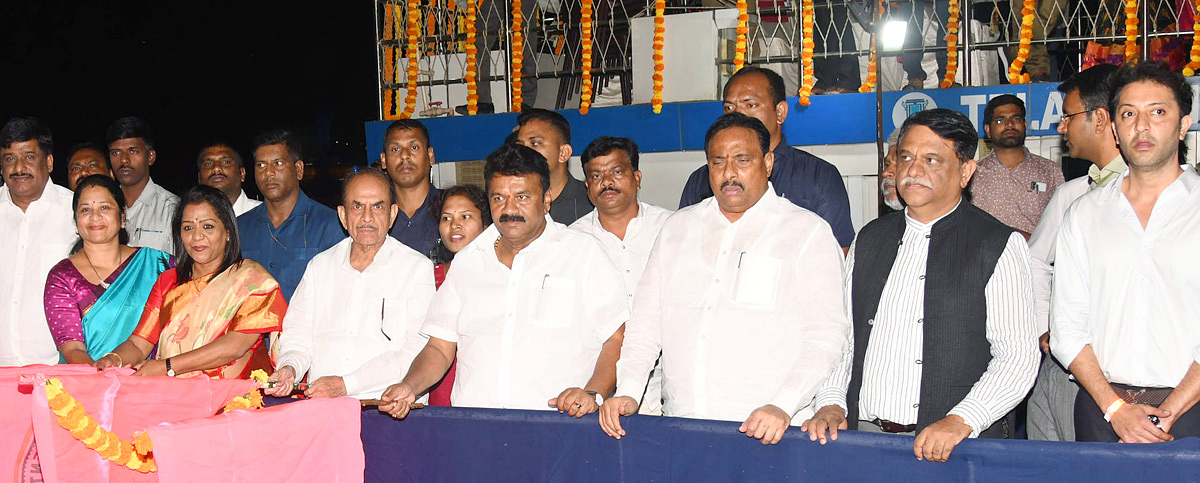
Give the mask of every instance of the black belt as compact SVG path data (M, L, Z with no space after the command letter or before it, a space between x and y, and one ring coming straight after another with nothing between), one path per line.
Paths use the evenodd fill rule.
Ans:
M916 424L909 424L905 425L877 418L870 422L876 425L885 433L906 433L915 432Z

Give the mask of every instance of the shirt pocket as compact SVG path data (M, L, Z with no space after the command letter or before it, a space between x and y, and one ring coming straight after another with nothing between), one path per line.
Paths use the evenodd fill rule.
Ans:
M550 329L561 329L569 327L573 319L573 310L575 306L576 290L576 282L570 279L546 275L540 284L538 301L534 311L533 324L539 327Z
M380 333L389 341L401 341L407 336L406 327L408 304L406 300L399 298L388 298L380 301Z
M778 298L778 292L783 264L782 259L748 253L744 253L740 258L737 270L737 278L734 290L734 299L737 304L750 308L769 309L774 307Z

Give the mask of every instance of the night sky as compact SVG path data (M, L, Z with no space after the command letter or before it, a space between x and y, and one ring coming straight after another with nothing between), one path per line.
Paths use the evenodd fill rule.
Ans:
M230 140L248 161L254 135L279 126L299 134L304 143L306 161L313 162L323 177L335 163L363 164L363 123L376 118L377 108L373 2L369 0L321 2L322 8L308 8L309 2L220 1L212 2L89 0L1 0L0 9L4 95L0 96L0 120L31 114L48 122L55 138L55 182L63 185L67 152L74 143L88 141L103 144L106 125L121 116L136 115L148 121L154 129L158 159L151 172L155 181L178 193L195 183L195 159L200 145L217 138ZM254 192L252 174L247 174L247 192Z

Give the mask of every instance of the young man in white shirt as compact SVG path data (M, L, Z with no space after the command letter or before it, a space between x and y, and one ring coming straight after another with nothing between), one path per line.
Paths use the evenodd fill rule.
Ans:
M0 189L0 262L0 366L18 366L30 364L56 364L60 357L48 328L43 301L46 277L50 269L68 255L77 238L72 210L72 192L49 181L53 167L52 138L49 128L42 121L32 118L16 118L7 122L0 131L0 161L4 182Z
M793 420L798 422L812 413L805 410L847 345L849 325L842 301L842 251L827 221L777 195L768 181L773 165L769 131L756 119L736 112L721 116L708 130L705 143L709 180L714 196L677 212L664 225L643 275L618 366L618 394L601 408L600 424L607 434L617 438L625 435L619 417L632 415L637 409L656 361L662 354L664 415L743 422L740 431L766 444L778 443Z
M605 252L616 265L624 279L628 303L632 305L637 288L654 243L671 211L638 201L642 173L638 168L638 147L632 139L603 136L592 141L582 153L581 158L588 198L596 208L571 224L571 228L593 235L600 241ZM661 368L656 366L646 389L646 394L639 409L639 413L660 415L662 410L661 389Z
M156 162L157 156L149 128L144 121L135 117L126 117L114 121L108 128L106 137L109 151L109 159L115 178L121 186L127 202L127 229L130 239L129 245L154 248L173 255L173 239L171 231L171 221L180 198L153 182L150 176L150 167Z
M1063 107L1064 113L1057 128L1071 157L1093 162L1088 175L1067 181L1055 191L1029 241L1035 302L1035 318L1041 336L1039 342L1044 356L1038 376L1028 402L1027 423L1029 440L1075 441L1073 410L1079 386L1070 377L1068 371L1049 352L1049 320L1055 256L1055 245L1062 219L1071 203L1087 192L1106 185L1123 173L1126 167L1117 145L1107 104L1110 97L1109 78L1118 67L1110 64L1099 64L1067 78L1057 89L1064 94Z
M199 184L213 187L221 191L231 200L236 217L263 203L261 201L249 199L242 187L246 177L246 171L243 160L236 150L226 141L213 141L202 147L197 159L198 177Z
M338 208L339 219L351 236L316 256L310 261L288 308L279 340L277 370L269 379L278 383L267 393L283 397L291 392L294 382L307 372L310 383L305 393L309 397L336 397L377 398L389 384L402 377L426 341L418 333L434 293L433 266L428 259L388 235L388 229L397 216L398 205L388 177L380 170L369 168L349 175L343 183L342 203Z
M801 427L822 444L836 438L838 429L914 435L913 453L920 460L946 462L954 449L966 437L1013 438L1015 429L1012 411L1032 387L1038 360L1027 247L1023 236L963 199L963 192L975 171L976 130L964 114L946 109L930 109L909 117L901 128L896 177L907 209L875 219L860 231L847 259L846 296L853 327L852 343L815 400L818 413Z
M1200 398L1200 303L1190 290L1200 284L1200 263L1190 254L1200 242L1200 177L1192 167L1180 167L1180 145L1191 125L1192 89L1183 76L1159 63L1145 62L1122 68L1113 76L1109 111L1113 113L1113 129L1129 169L1122 177L1079 198L1066 213L1057 241L1050 341L1053 354L1065 364L1082 386L1075 403L1075 435L1077 441L1163 442L1179 437L1200 436L1200 414L1191 409Z
M532 148L506 144L487 157L484 172L494 223L455 256L454 265L435 296L421 333L431 337L402 381L385 390L380 410L402 419L413 401L441 379L457 356L457 368L452 404L456 406L522 409L556 409L577 418L596 411L602 399L611 395L615 385L615 368L629 311L623 280L595 238L552 221L548 214L550 203L550 174L545 158Z

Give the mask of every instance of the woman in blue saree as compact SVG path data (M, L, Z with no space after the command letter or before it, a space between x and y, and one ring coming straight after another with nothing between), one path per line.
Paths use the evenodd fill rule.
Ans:
M125 229L125 198L117 182L103 175L91 175L78 182L73 200L74 216L80 239L73 254L53 267L48 274L44 298L45 310L51 334L61 354L60 362L90 364L110 352L129 337L138 322L152 287L161 272L169 268L169 254L150 248L127 247L128 235Z

